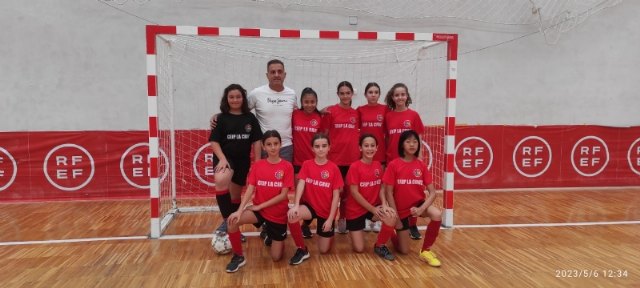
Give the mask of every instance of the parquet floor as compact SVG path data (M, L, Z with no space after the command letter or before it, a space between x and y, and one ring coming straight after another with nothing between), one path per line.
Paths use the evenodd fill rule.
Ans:
M250 237L244 245L248 263L235 275L223 271L231 256L217 256L210 248L208 238L193 238L154 240L133 238L148 234L148 201L51 202L47 203L0 204L0 287L323 287L622 287L640 287L640 192L640 188L569 191L464 192L456 194L455 228L442 230L434 249L444 264L439 268L429 267L418 259L417 254L398 255L395 262L384 261L370 252L359 254L351 252L348 235L337 235L334 250L329 255L318 255L313 238L307 241L312 257L299 266L289 266L285 260L274 264L258 237ZM177 235L210 233L219 222L218 216L210 213L180 214L165 233ZM586 221L602 222L635 221L623 224L522 227L513 226L478 228L472 225L489 224L573 223ZM24 244L29 241L90 238L129 237L121 240L109 239L98 241ZM293 255L293 244L289 237L286 241L286 258ZM370 248L377 234L372 232L366 236ZM422 241L412 241L412 249L417 252Z

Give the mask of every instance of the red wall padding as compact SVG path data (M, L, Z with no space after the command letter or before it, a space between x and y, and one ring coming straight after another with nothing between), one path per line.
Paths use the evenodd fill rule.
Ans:
M623 128L594 126L490 126L462 126L456 128L456 168L455 189L483 189L539 187L640 186L640 127ZM74 132L0 132L0 201L16 201L69 199L124 198L148 198L147 131L78 131ZM180 177L179 186L193 186L198 191L212 190L190 171ZM205 144L207 131L201 131L202 144L196 143L190 150L177 153L187 167L192 166L193 157L198 149ZM212 181L211 177L204 175L207 163L201 154L197 161L198 172L204 180ZM177 139L185 139L178 130Z

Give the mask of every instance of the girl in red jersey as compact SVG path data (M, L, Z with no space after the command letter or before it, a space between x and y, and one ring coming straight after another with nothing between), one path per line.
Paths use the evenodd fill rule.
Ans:
M350 164L357 160L359 156L358 140L360 123L357 111L351 107L352 99L354 91L350 82L346 81L341 81L337 87L337 94L339 98L339 103L326 108L326 113L323 118L323 132L327 133L334 148L330 150L329 159L338 165L343 179L345 178ZM338 233L346 233L346 222L343 202L340 206L340 216L337 229ZM341 191L341 199L344 199L345 195L344 191Z
M262 147L267 153L267 158L259 160L253 164L247 178L247 188L238 210L230 215L228 219L228 233L234 255L226 268L226 272L235 272L246 263L241 243L239 226L243 224L252 224L257 227L264 225L267 235L272 241L270 250L273 261L278 261L283 257L284 243L287 233L287 219L288 203L287 192L294 186L293 165L280 157L281 139L280 134L274 130L269 130L264 133L262 140ZM249 205L249 201L253 201L253 205Z
M385 136L386 132L385 123L385 116L390 110L388 106L378 103L380 96L380 86L374 82L369 82L365 88L365 97L367 100L367 104L361 106L356 109L358 113L360 121L360 134L363 135L368 133L373 135L378 141L378 148L373 160L378 161L384 165L386 161L386 154Z
M376 82L371 82L366 85L364 93L365 97L367 100L367 104L361 106L356 109L358 113L360 121L360 135L363 135L367 133L372 134L378 141L378 146L377 151L374 157L374 160L379 161L384 166L386 163L386 142L385 138L386 130L384 123L386 113L391 110L387 105L379 104L378 101L380 97L380 87ZM365 226L364 231L380 231L381 227L380 221L372 222L368 219L365 222Z
M308 87L303 89L300 98L301 108L297 110L294 110L292 118L293 142L294 147L293 164L295 173L298 173L304 161L315 158L309 143L314 135L319 132L322 121L322 116L317 107L318 97L316 92L311 88Z
M413 130L407 130L400 134L397 150L400 157L389 162L383 177L386 191L386 199L391 207L397 211L400 220L396 223L397 241L396 250L405 255L409 252L409 235L408 231L410 217L428 217L432 220L428 225L419 257L433 267L439 267L441 264L434 253L430 250L438 235L441 222L442 210L433 205L436 195L431 173L424 162L418 159L420 148L420 139L418 133ZM378 239L385 244L388 239Z
M302 163L307 160L315 158L310 145L309 144L313 136L319 131L322 120L322 116L317 107L318 98L317 93L311 88L307 87L302 90L300 100L302 109L294 110L292 118L292 136L294 149L293 162L294 172L297 174L300 170ZM312 234L309 225L310 221L305 221L302 228L304 238L311 238Z
M350 193L347 193L346 204L346 225L352 241L352 246L353 250L359 253L364 252L364 236L362 231L365 227L366 219L377 221L381 220L384 224L379 235L383 239L389 239L387 235L393 235L395 226L397 219L395 211L389 207L385 197L380 195L385 191L381 189L383 168L379 161L374 160L374 156L377 151L377 139L371 134L363 134L359 140L359 144L362 155L361 159L352 163L347 174L347 183L349 186ZM394 257L384 243L375 243L374 252L381 257L387 260L394 260Z
M317 219L317 235L321 237L317 241L318 249L321 254L327 253L331 249L334 233L333 224L337 211L340 190L344 184L338 166L327 158L330 148L330 141L326 135L320 133L313 136L311 144L316 158L304 162L298 175L299 180L297 184L294 205L288 212L290 232L297 248L295 254L290 260L290 265L297 265L310 257L302 235L300 220L308 220Z
M397 83L389 90L386 96L385 103L393 110L386 114L385 120L385 124L387 131L387 161L392 161L398 157L398 153L397 149L401 133L407 130L414 130L420 135L424 135L424 126L418 112L408 108L412 101L407 86L402 83ZM410 218L409 231L411 238L415 240L421 239L421 236L416 225L417 223L417 217ZM419 137L420 143L424 142ZM423 159L420 155L418 158Z

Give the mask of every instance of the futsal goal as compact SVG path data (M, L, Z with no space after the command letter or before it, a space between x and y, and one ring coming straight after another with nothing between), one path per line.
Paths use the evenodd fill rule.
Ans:
M368 82L377 82L381 88L381 104L390 86L399 82L407 84L413 101L410 107L419 113L426 127L425 139L426 159L433 174L437 189L442 190L445 211L443 225L451 227L453 223L453 210L456 82L457 74L457 34L436 33L304 30L221 27L166 26L148 25L146 31L150 176L150 237L159 238L178 213L215 211L212 151L208 143L210 117L218 112L223 89L231 83L241 84L247 90L266 84L266 63L272 59L281 59L285 64L286 75L285 85L294 89L298 95L306 87L311 87L318 92L320 108L337 103L336 85L345 79L354 85L355 91L352 108L366 104L363 89Z

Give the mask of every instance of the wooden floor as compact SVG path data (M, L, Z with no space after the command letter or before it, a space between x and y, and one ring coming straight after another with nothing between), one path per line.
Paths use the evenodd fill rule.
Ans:
M392 262L381 260L370 252L357 254L350 251L349 236L336 235L336 246L330 255L318 255L313 238L307 241L312 257L300 266L290 267L285 260L273 264L258 237L250 237L245 245L247 265L234 275L223 271L231 256L217 256L210 248L208 238L151 240L133 238L148 235L148 201L109 201L0 204L0 287L330 287L640 287L640 224L632 224L640 222L640 188L622 189L555 191L467 192L455 194L455 228L442 230L434 249L444 264L439 268L429 267L418 259L417 254L421 241L412 241L413 254L399 256ZM180 235L210 233L220 221L217 215L210 213L180 214L165 234ZM602 225L531 227L518 227L514 224L602 222ZM79 242L73 238L132 237L128 239ZM286 258L292 256L293 246L289 237L286 241ZM377 234L372 232L366 234L370 248ZM476 228L472 225L490 225L507 224L503 227ZM68 239L62 243L25 242ZM621 225L606 222L636 221Z

